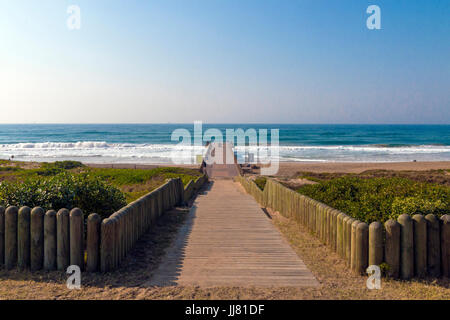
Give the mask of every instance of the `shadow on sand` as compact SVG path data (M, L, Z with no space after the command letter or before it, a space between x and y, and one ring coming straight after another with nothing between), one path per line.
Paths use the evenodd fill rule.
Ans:
M181 270L185 256L185 252L189 237L191 233L194 222L196 218L197 205L195 201L194 201L183 225L179 229L175 238L170 247L166 250L166 254L164 255L163 260L153 274L151 278L144 286L172 286L176 285L181 272ZM211 189L214 182L211 181L201 189L198 195L206 195Z

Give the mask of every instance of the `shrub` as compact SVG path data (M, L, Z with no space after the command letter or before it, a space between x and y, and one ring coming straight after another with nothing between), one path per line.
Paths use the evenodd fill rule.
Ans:
M76 176L75 177L75 189L74 206L81 208L86 212L92 213L93 212L100 214L103 218L107 217L127 204L124 195L120 190L113 186L106 184L100 180L90 176L89 174L81 174Z
M0 171L4 172L11 171L15 172L18 171L23 170L19 167L7 166L3 167L0 167Z
M85 167L85 165L78 161L55 161L57 162L50 163L46 163L46 166L58 168L66 170L68 170L81 167Z
M302 186L298 191L303 194L344 212L357 219L369 223L375 221L384 222L390 218L396 219L401 214L406 213L412 215L416 213L420 213L424 214L433 213L438 215L450 213L450 187L442 186L426 183L418 182L403 178L372 178L366 179L354 177L343 177L321 182L318 184Z
M396 219L399 215L403 214L407 214L411 215L420 214L424 215L431 214L441 215L446 213L446 206L444 202L440 199L436 200L429 200L423 199L419 197L412 197L402 198L396 197L392 204L392 209L391 218Z
M163 168L145 169L91 169L90 173L100 179L105 180L117 186L121 186L143 184L153 179L164 180L172 178L181 178L185 186L189 181L202 175L198 170L192 169L172 167L161 167Z
M43 167L39 169L38 169L35 171L37 175L42 176L54 176L59 174L63 172L64 170L60 168L52 167Z
M94 212L99 214L104 218L126 205L125 197L118 189L90 176L86 174L73 175L66 172L51 177L43 178L29 178L22 182L2 182L0 185L0 203L5 206L27 206L31 207L40 206L47 210L51 209L58 210L62 208L71 209L75 207L79 207L85 212L85 216Z
M257 177L254 181L257 186L262 190L264 190L267 180L265 177Z
M75 168L84 167L84 166L81 162L75 161L55 161L57 162L49 163L45 163L47 162L42 163L41 168L36 170L36 173L41 176L51 176L59 174L65 171L66 170L74 169Z

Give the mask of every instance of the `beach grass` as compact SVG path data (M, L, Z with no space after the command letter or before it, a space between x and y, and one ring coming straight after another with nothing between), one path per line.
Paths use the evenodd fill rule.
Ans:
M267 180L266 178L261 176L262 177L256 177L254 181L257 186L262 190L264 190Z
M318 182L325 181L337 178L346 177L371 178L388 178L392 177L405 178L415 181L420 182L433 183L450 186L450 169L415 170L398 170L377 169L373 170L367 170L360 173L336 172L317 172L305 171L297 172L296 177L303 179L307 179L311 181Z
M147 169L123 169L101 168L93 168L83 169L88 171L91 176L107 181L121 190L126 195L127 202L131 202L148 193L160 186L168 179L175 178L180 178L185 186L191 180L195 179L202 175L199 171L195 169L172 167L159 167L161 168Z
M407 214L412 216L416 214L434 214L438 216L450 213L450 186L418 181L402 177L359 177L350 175L322 180L318 179L319 183L304 185L297 189L297 192L324 203L345 213L356 219L369 223L376 221L384 222L391 218L395 220L402 214Z
M123 193L128 203L129 203L150 192L164 183L167 179L176 178L181 178L184 185L202 175L199 171L195 169L172 167L161 167L149 169L125 169L103 168L92 168L75 161L61 161L52 163L22 162L16 161L0 160L0 181L17 182L55 176L66 172L76 176L83 174L87 174L93 179L97 179L117 188Z

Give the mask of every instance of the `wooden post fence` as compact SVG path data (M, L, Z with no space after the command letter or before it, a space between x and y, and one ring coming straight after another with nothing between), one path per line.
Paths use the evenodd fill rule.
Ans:
M380 265L384 263L388 266L386 272L389 277L408 279L414 276L418 277L431 276L436 277L443 275L448 277L450 273L450 215L444 215L439 219L434 215L416 215L412 217L408 215L401 215L397 221L391 219L382 224L378 222L372 222L370 226L347 215L287 188L271 178L267 178L264 190L260 189L253 180L239 175L236 180L240 182L246 191L250 194L263 206L271 208L287 218L292 219L303 225L322 242L326 244L342 258L346 261L352 271L364 275L368 265Z

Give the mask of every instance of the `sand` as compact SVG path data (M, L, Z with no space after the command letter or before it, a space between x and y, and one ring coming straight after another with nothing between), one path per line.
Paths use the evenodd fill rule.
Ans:
M278 174L278 176L291 176L299 172L323 172L334 173L338 172L343 173L360 173L369 170L378 170L419 171L423 171L443 169L450 170L450 161L443 161L441 162L391 162L383 163L379 162L377 163L347 162L343 163L335 162L320 163L306 162L281 162Z
M450 161L439 161L434 162L378 162L374 163L358 162L281 162L277 176L292 176L299 172L306 172L351 173L360 173L369 170L395 170L402 171L406 170L411 171L423 171L443 169L450 170ZM161 164L87 164L88 166L100 168L121 168L144 169L151 169L159 167L174 167L195 168L199 168L199 165L180 165L163 163Z
M179 164L181 165L175 164L166 163L156 164L139 164L117 163L113 163L115 164L107 163L101 164L95 163L97 164L83 163L86 165L90 167L97 168L103 168L126 169L147 169L145 170L153 169L161 167L179 167L192 169L196 169L200 167L200 165L196 164Z

